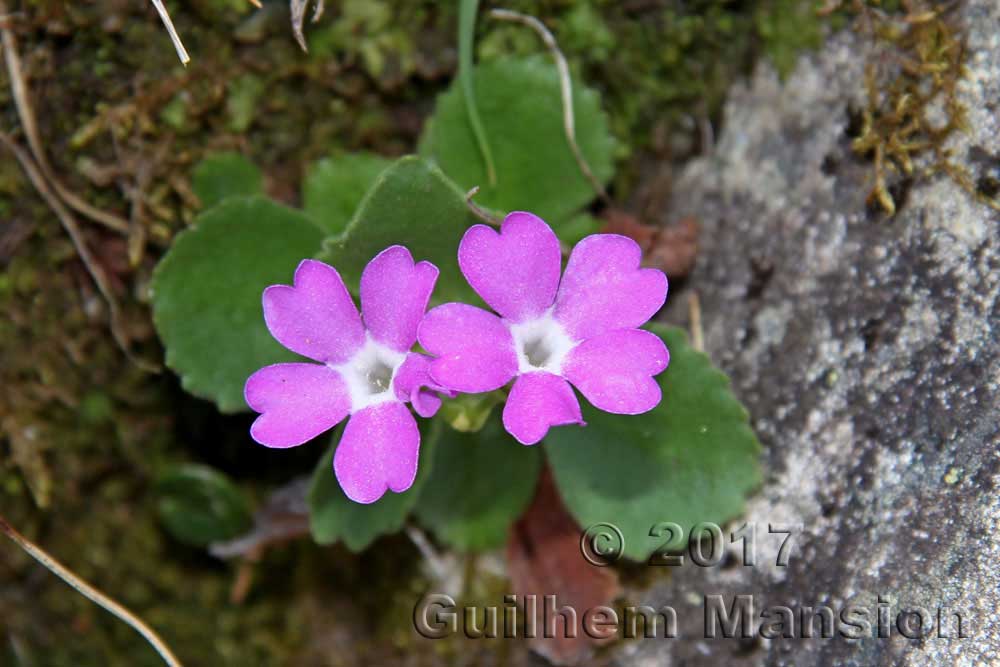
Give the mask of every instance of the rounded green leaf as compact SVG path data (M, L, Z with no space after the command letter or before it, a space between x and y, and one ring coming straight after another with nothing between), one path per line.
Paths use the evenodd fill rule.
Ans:
M530 210L556 227L596 197L593 187L583 175L573 155L565 133L559 78L556 67L545 59L538 57L526 59L504 59L479 64L474 70L476 105L491 149L496 170L496 185L489 184L485 161L469 121L462 89L457 81L440 97L421 143L421 152L434 159L444 172L465 190L480 186L476 200L481 206L505 211ZM598 180L604 183L612 176L614 143L597 93L573 80L573 97L576 142Z
M241 154L229 152L210 155L201 161L195 168L192 175L192 189L201 201L203 208L210 208L227 197L236 196L248 196L262 193L262 176L260 170L251 162Z
M458 549L475 550L494 548L505 544L510 527L529 505L536 488L542 464L540 448L520 445L504 431L498 411L494 414L478 432L460 432L445 426L435 449L431 477L422 490L415 509L418 520L441 540Z
M335 476L332 463L335 451L344 427L337 427L332 437L332 444L315 469L308 497L310 527L314 540L320 544L332 544L341 540L352 552L359 552L366 548L378 537L398 531L416 502L421 488L430 475L433 462L433 454L442 426L438 421L420 420L421 446L417 476L411 488L401 493L387 491L384 496L372 504L363 504L352 501L344 494Z
M311 166L303 187L303 202L305 212L330 235L342 233L354 215L359 203L378 177L393 161L373 153L350 153L324 159Z
M226 476L211 467L195 464L175 465L156 482L157 510L159 518L168 532L180 541L193 546L205 546L214 541L232 539L247 530L252 522L250 507L244 495Z
M748 423L747 412L731 392L728 378L713 366L706 355L691 348L682 330L653 324L648 328L666 341L671 357L669 368L657 378L663 392L663 400L653 411L637 416L611 415L584 404L585 428L562 427L551 430L544 443L554 477L567 507L583 528L598 523L613 523L623 532L626 557L642 561L663 545L664 537L650 537L654 525L670 521L680 525L686 534L671 547L683 546L691 529L700 522L721 524L742 513L746 495L760 483L759 444Z
M290 283L296 266L304 258L313 257L321 245L323 233L303 215L262 197L230 198L199 216L192 228L180 234L153 274L152 295L154 324L166 348L166 364L181 376L183 387L192 394L215 401L222 412L246 410L242 389L248 376L263 365L299 358L279 345L266 330L260 298L264 289L271 284Z
M469 212L463 192L436 167L416 156L408 156L398 160L381 173L365 197L343 235L328 239L318 258L336 267L350 288L356 292L362 270L372 258L387 247L396 244L405 245L417 261L428 260L437 266L440 272L433 297L436 301L468 301L480 303L460 272L457 261L458 245L466 229L479 221Z

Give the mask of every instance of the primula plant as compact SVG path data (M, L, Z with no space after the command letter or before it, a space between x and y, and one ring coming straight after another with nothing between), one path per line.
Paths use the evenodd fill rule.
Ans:
M463 303L449 303L436 307L425 317L419 328L419 341L435 358L428 371L435 382L458 392L485 392L500 389L514 379L502 413L505 429L521 443L532 446L544 438L551 425L584 424L578 402L569 383L574 385L597 407L612 413L637 414L649 411L660 402L661 390L652 377L665 369L670 358L664 343L652 333L636 329L660 309L667 295L667 277L657 269L640 269L641 253L635 241L619 235L594 235L584 238L570 254L565 275L560 283L561 264L559 239L543 221L530 213L516 212L506 217L498 233L482 224L470 228L459 246L459 266L472 287L500 316Z
M426 356L410 351L439 272L435 266L427 262L414 263L408 249L395 245L382 252L365 267L360 283L363 322L340 275L332 267L315 260L304 260L295 271L294 286L274 285L264 291L263 307L268 329L288 349L321 363L279 363L260 369L249 378L244 389L247 405L261 414L250 429L253 439L268 447L284 448L301 445L351 415L336 451L333 468L348 498L361 503L375 502L388 488L397 493L409 489L416 476L420 434L407 403L422 417L432 417L441 405L437 391L448 391L434 382L428 372L430 361Z
M560 284L560 244L550 227L531 213L516 212L506 217L498 234L482 224L468 229L459 246L459 266L471 286L502 318L462 302L443 304L424 316L439 270L428 262L415 263L406 247L388 247L365 267L360 280L361 316L336 269L316 260L304 260L295 271L294 286L274 285L263 291L263 313L269 330L286 348L321 363L279 363L260 369L249 378L244 389L247 406L260 413L250 430L253 439L267 447L284 448L303 444L351 415L334 454L333 469L347 497L359 503L375 502L389 489L397 493L410 489L416 476L420 434L406 402L422 417L433 417L440 407L442 394L452 397L458 392L486 392L502 388L516 377L503 409L503 425L511 435L526 446L540 442L552 425L585 424L569 380L596 406L611 413L639 414L657 406L662 392L652 377L666 368L670 354L655 334L637 329L664 304L668 279L658 270L640 268L641 252L635 241L618 235L593 235L581 240L570 256L565 277ZM411 351L417 339L434 357Z
M427 529L441 546L466 551L500 547L532 501L546 468L568 512L580 526L611 521L623 531L625 557L645 560L670 537L677 548L699 522L722 523L740 514L746 495L759 483L758 444L725 376L678 329L654 322L667 297L667 277L645 266L639 245L627 237L602 233L587 208L595 197L594 182L608 183L615 149L597 93L571 81L576 144L591 173L584 176L565 131L559 72L541 58L492 60L467 70L440 98L415 154L394 160L366 153L334 154L308 170L302 188L303 211L288 208L263 195L261 174L249 161L232 153L209 158L196 168L192 185L207 207L161 260L152 283L154 322L166 348L166 359L188 392L215 402L222 413L257 412L240 435L247 447L302 448L317 453L308 500L311 535L320 544L342 543L355 552L408 525ZM663 537L650 528L666 520L681 525L686 534ZM275 467L293 459L271 450ZM480 185L474 207L466 193Z

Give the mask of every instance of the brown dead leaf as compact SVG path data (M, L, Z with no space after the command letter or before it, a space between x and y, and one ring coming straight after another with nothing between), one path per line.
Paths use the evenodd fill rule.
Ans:
M254 513L254 524L249 532L232 540L212 543L209 547L209 552L215 557L225 559L241 556L254 559L269 546L309 535L309 524L307 495L311 479L308 475L295 479L272 493L265 503Z
M643 223L633 215L620 209L609 209L603 213L606 223L601 231L605 233L613 233L625 235L635 240L642 248L646 265L662 270L671 278L682 278L688 275L693 268L697 256L700 227L694 218L684 218L664 228Z
M529 594L535 596L534 623L538 636L530 641L532 649L557 665L579 665L592 654L594 646L606 642L589 636L583 627L583 615L586 610L609 603L620 593L618 578L615 570L593 566L581 554L581 530L564 506L547 467L543 472L534 500L520 520L512 527L507 547L508 570L513 593L523 602ZM572 633L565 630L564 622L554 614L549 615L557 619L555 636L547 638L544 618L545 596L555 596L555 608L570 607L576 611L576 623Z

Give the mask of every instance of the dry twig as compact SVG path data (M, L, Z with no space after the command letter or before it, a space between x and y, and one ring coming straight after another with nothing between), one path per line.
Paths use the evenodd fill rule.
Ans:
M155 631L129 610L81 579L70 570L52 557L45 551L22 535L7 522L4 518L0 516L0 531L5 534L29 555L85 597L126 623L142 635L170 667L182 667L181 663Z

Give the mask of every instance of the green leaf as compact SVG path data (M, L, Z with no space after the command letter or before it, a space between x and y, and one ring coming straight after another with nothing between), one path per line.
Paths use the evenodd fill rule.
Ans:
M684 545L693 526L701 522L723 523L743 513L745 496L760 483L759 444L748 423L747 412L731 392L728 378L711 364L707 356L693 349L680 329L655 324L647 327L665 341L672 357L668 369L658 377L664 400L651 412L638 416L610 415L585 404L582 415L588 424L585 428L564 427L551 430L544 444L557 485L569 510L583 527L603 522L614 524L622 531L625 543L624 554L631 559L645 560L667 540L668 532L652 538L649 531L660 522L674 522L682 528L684 537L672 541L672 549Z
M192 189L201 201L204 208L210 208L227 197L262 194L262 176L260 171L254 164L238 153L218 153L205 158L195 168L192 175Z
M399 244L406 246L417 261L427 260L435 264L441 271L433 297L439 301L468 301L480 303L460 272L457 261L458 244L467 228L478 222L469 212L462 192L437 168L417 156L408 156L398 160L381 174L362 202L356 214L342 236L326 240L319 258L337 268L349 287L356 292L362 270L373 257L390 245Z
M372 153L351 153L324 159L316 163L309 171L303 189L304 211L330 235L340 234L344 231L365 194L383 171L393 162L388 159Z
M247 500L237 487L224 475L211 467L195 464L182 464L173 467L158 480L155 489L158 497L157 510L160 520L171 535L180 541L193 546L205 546L214 541L232 539L247 530L252 522L251 512Z
M417 476L411 488L400 494L388 490L382 498L371 504L360 504L349 499L343 492L335 476L332 465L334 453L342 435L343 427L336 428L332 437L332 444L315 469L308 497L310 526L313 537L318 544L331 544L341 540L352 552L360 552L372 543L378 537L398 531L416 502L421 489L431 474L436 443L443 426L439 421L420 420L421 446Z
M509 528L528 506L534 494L541 468L541 448L522 446L505 432L498 411L494 413L483 428L476 433L464 433L445 427L436 448L430 480L422 490L415 509L418 520L441 540L460 550L478 550L494 548L506 543Z
M557 231L560 241L571 247L576 245L586 236L599 233L604 225L604 222L588 213L584 212L573 217L564 224L559 227Z
M428 124L421 142L421 153L433 158L442 169L466 191L478 185L481 189L476 201L482 206L507 211L529 209L556 227L596 197L594 190L582 173L572 153L565 132L557 68L542 58L504 59L478 65L474 72L476 103L493 155L496 171L496 186L490 185L482 153L468 119L462 87L457 82L438 99L435 112ZM613 144L597 93L573 80L573 97L577 143L596 177L603 183L611 177Z
M290 283L298 262L316 254L324 235L306 216L262 197L230 198L199 216L192 228L180 234L155 270L152 283L153 320L166 348L166 364L181 376L183 387L192 394L213 400L224 413L245 410L243 387L248 376L263 365L299 359L276 343L265 327L261 304L262 291L271 284Z

